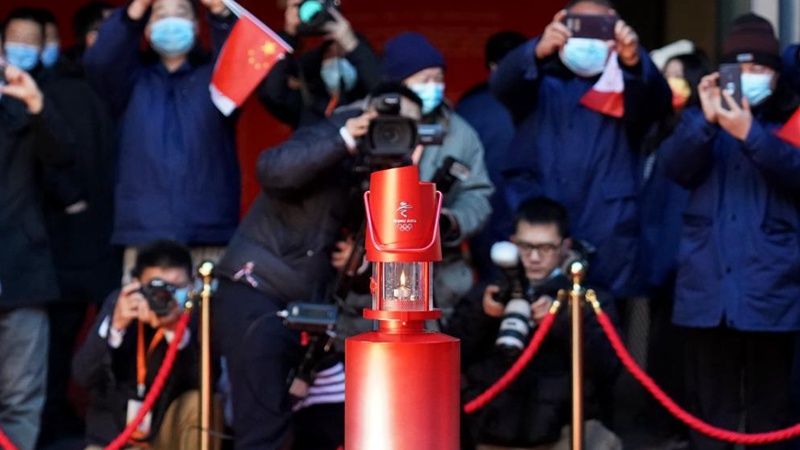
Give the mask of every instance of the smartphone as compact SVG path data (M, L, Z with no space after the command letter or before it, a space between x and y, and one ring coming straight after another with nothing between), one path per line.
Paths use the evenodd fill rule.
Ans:
M7 84L7 80L5 72L7 65L5 61L1 56L0 59L0 86L3 86Z
M617 15L604 14L602 15L578 14L567 14L563 22L572 33L572 37L585 38L590 38L604 40L615 40L615 26L618 19Z
M721 64L719 68L719 85L721 91L730 93L737 105L742 106L741 75L741 69L739 64L733 63L728 64ZM725 110L730 110L727 103L723 97L720 103Z

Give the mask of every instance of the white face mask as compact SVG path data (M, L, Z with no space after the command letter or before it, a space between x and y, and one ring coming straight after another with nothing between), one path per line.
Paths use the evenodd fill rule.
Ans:
M358 76L356 69L348 59L335 57L323 61L320 72L320 76L327 90L331 95L339 91L343 88L345 92L352 90L356 84Z
M606 42L598 39L582 38L569 38L566 44L560 52L560 57L565 66L571 71L577 75L583 77L593 77L600 74L604 70L609 54L609 48Z
M742 95L747 98L750 105L753 106L759 105L772 95L772 87L773 74L765 74L743 73L740 78L741 82Z
M437 108L443 102L445 86L444 83L429 82L427 83L415 83L408 86L422 101L422 114L427 115Z

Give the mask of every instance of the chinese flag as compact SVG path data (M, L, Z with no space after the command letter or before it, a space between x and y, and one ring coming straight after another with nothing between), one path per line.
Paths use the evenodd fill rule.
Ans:
M605 115L617 118L621 118L624 113L624 81L623 74L618 62L617 53L613 51L600 77L593 87L582 97L580 103L584 106Z
M800 108L798 108L780 130L776 133L779 138L800 149Z
M226 41L217 60L211 82L210 89L212 101L222 113L228 116L237 108L242 106L245 101L278 60L282 59L287 51L292 51L291 47L250 13L234 2L224 1L239 18Z

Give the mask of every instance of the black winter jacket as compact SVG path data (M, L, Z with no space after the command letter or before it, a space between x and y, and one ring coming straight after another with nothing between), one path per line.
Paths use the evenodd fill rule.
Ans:
M64 166L71 163L69 133L45 92L45 103L42 112L36 115L29 114L24 104L8 96L0 97L0 311L21 307L39 306L59 296L51 254L42 216L42 170L49 166Z
M335 114L329 119L297 130L288 140L274 148L266 150L259 156L256 171L262 190L233 237L218 267L218 274L247 283L245 272L251 273L251 285L280 303L296 301L321 302L328 297L330 284L335 274L330 259L335 242L339 239L351 192L356 183L350 169L354 157L349 153L339 130L348 118L361 114L359 109Z

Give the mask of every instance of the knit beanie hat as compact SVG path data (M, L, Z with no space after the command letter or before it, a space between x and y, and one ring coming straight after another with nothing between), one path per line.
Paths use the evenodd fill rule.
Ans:
M767 66L775 70L780 70L781 66L780 53L780 45L770 22L760 16L750 13L738 17L734 22L731 30L724 40L722 48L723 55L722 62L727 63L739 63L750 62Z
M384 46L383 61L383 72L386 79L390 81L401 81L418 72L425 69L435 67L446 68L443 54L436 48L421 34L417 32L404 32L386 42Z

